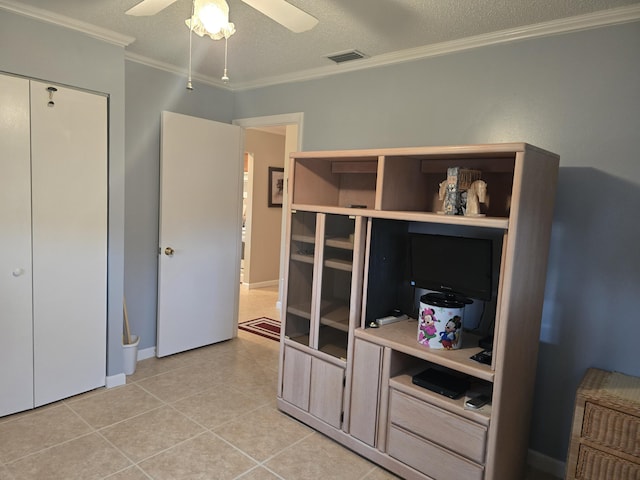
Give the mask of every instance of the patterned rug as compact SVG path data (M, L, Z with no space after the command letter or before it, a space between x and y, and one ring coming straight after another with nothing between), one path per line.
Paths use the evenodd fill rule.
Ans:
M276 341L280 341L280 321L265 317L261 317L256 319L250 320L239 324L238 328L245 331L271 339Z

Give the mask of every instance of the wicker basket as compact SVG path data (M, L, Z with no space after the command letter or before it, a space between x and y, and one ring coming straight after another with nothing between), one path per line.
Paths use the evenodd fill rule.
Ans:
M567 479L604 480L640 480L640 379L615 372L610 372L589 368L577 392L569 457L567 464Z

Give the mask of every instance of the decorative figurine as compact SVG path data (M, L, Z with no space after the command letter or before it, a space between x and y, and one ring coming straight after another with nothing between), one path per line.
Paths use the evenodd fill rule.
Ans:
M442 209L437 213L444 213L444 201L447 188L447 181L446 179L439 183L439 185L438 196L439 200L443 202Z
M445 349L450 350L454 348L458 343L460 335L458 331L461 329L462 325L461 317L456 315L447 322L444 331L439 333L440 337L440 342Z
M443 210L445 215L458 215L460 208L460 197L458 189L458 175L459 167L450 167L447 172L446 186L444 196Z
M485 203L486 199L487 185L483 180L476 180L471 185L467 191L467 197L465 215L468 216L484 216L484 214L480 213L479 203Z
M481 172L477 170L465 169L458 167L449 167L447 170L447 179L439 184L439 199L443 201L442 212L447 215L465 215L467 199L467 191L474 181L480 180L481 176Z
M436 319L434 310L430 308L426 308L420 313L420 317L418 323L418 343L423 345L429 347L429 341L432 339L437 337L438 331L435 322L441 322Z

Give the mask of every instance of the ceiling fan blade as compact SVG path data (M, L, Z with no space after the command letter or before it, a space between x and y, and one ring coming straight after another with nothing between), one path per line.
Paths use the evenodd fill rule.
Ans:
M144 0L142 1L125 12L127 15L138 16L150 16L154 15L170 5L176 2L178 0Z
M300 33L312 29L319 21L314 17L284 0L242 0L242 1L295 33Z

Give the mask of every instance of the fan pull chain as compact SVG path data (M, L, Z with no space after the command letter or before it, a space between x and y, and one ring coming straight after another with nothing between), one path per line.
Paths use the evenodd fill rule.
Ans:
M225 34L225 51L224 68L223 77L222 75L221 79L225 84L229 83L230 78L229 80L227 66L228 37Z
M193 19L195 12L195 0L193 0L192 5L191 17L189 24L190 28L189 29L189 58L188 73L187 90L193 90L192 79L192 43L193 33L192 35L193 29Z

